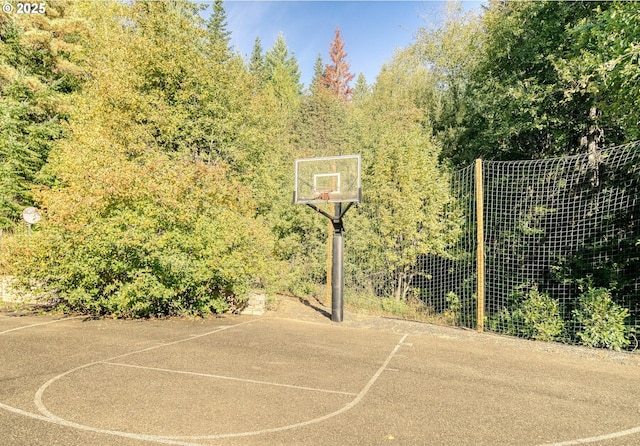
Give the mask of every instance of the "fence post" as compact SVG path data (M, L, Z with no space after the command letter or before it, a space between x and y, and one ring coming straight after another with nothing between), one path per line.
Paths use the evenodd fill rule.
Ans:
M476 212L477 236L477 332L484 332L484 316L485 294L485 277L484 234L484 225L483 214L484 210L483 199L483 180L482 159L475 159L475 190Z

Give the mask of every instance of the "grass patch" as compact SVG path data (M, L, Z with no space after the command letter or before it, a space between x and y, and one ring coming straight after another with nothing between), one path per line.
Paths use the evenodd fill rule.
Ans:
M352 311L359 313L363 313L380 316L388 316L411 320L416 320L447 325L453 325L455 322L446 315L435 314L432 309L424 305L423 301L415 300L398 300L392 297L381 297L368 293L358 293L346 292L344 297L345 303L345 307Z

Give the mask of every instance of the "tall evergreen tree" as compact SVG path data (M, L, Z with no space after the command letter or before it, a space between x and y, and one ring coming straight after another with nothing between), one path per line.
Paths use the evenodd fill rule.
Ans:
M367 98L371 93L371 88L368 84L366 79L363 73L360 73L357 78L356 83L354 87L353 94L353 99L356 101L361 101Z
M206 27L209 34L209 42L212 48L218 53L221 58L221 62L227 60L230 56L231 52L229 44L231 32L227 30L227 18L225 9L222 0L215 0L213 4L213 11L207 23Z
M298 99L302 92L302 86L300 82L300 73L298 63L294 54L290 54L284 36L280 33L274 45L265 55L265 78L275 96L282 102L280 104L289 103Z
M323 80L329 90L333 92L337 97L343 100L348 100L351 96L353 89L349 86L349 82L356 76L350 72L350 64L346 61L347 54L345 50L340 30L336 27L334 40L330 44L329 56L332 64L326 64L325 68L326 72L324 76Z
M249 67L250 72L255 75L259 76L263 75L265 60L264 62L263 50L260 38L256 37L253 48L250 60Z
M322 86L323 80L326 74L326 69L325 71L324 64L321 54L318 54L316 61L314 65L314 73L309 87L311 91L316 90Z
M227 18L225 9L222 0L215 0L213 4L213 11L207 24L207 27L212 36L217 40L224 43L225 45L229 44L231 32L227 30Z

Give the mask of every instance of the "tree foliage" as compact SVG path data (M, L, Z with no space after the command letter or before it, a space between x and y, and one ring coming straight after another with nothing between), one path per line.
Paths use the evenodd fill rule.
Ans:
M265 57L264 70L266 83L270 91L278 100L282 107L286 108L294 104L300 96L302 91L302 86L300 82L300 73L298 64L294 54L290 54L284 36L280 33L274 45L266 54Z
M220 57L222 61L229 56L230 50L229 45L231 32L227 30L226 13L222 0L215 0L212 5L213 11L207 23L207 29L209 36L209 45L216 49L220 53Z
M615 2L598 6L591 15L583 18L567 31L573 42L572 57L557 64L569 95L590 95L593 99L593 104L600 112L598 125L612 129L604 136L613 143L639 139L640 135L640 121L637 117L637 107L640 96L640 71L638 64L640 53L640 9L636 2Z
M204 314L240 308L248 287L258 284L265 271L265 262L270 256L268 235L260 223L252 218L250 192L238 185L230 184L225 167L172 161L167 155L152 154L133 160L127 160L126 154L105 150L109 141L99 138L85 144L86 151L64 155L67 174L64 179L75 184L57 191L44 191L39 200L47 213L47 221L27 240L20 240L27 248L14 247L13 254L20 257L13 263L16 271L55 293L60 304L69 309L98 315L103 314L130 317L181 314ZM82 167L91 166L91 172L81 173ZM101 149L103 154L97 157L94 151ZM71 170L69 164L75 164L76 170Z
M313 92L322 86L322 80L326 74L326 71L321 54L318 54L316 61L314 65L314 73L310 83L309 89Z
M476 157L507 159L554 156L579 150L582 136L601 130L609 144L637 137L639 13L636 3L536 2L490 2L483 14L469 13L450 3L439 27L418 30L414 44L398 51L371 85L361 74L354 85L342 36L337 28L325 61L318 55L311 84L303 92L299 64L281 34L266 52L257 38L249 61L233 53L223 2L215 0L208 20L202 18L203 7L186 1L74 2L50 1L45 16L0 16L0 229L12 226L17 236L2 240L2 271L20 276L26 285L46 286L65 307L92 313L138 317L163 314L220 312L239 307L249 286L273 284L280 290L310 293L326 279L327 220L307 208L290 204L294 158L361 153L364 202L347 214L347 254L355 260L346 267L354 281L368 282L373 294L395 303L409 298L419 275L429 275L415 267L425 256L451 257L449 248L460 235L458 214L443 209L455 207L449 188L449 167L465 164ZM553 299L541 292L517 311L537 329L527 336L558 338L561 326L544 326L546 316L556 314ZM15 223L23 206L39 205L45 218L25 240ZM362 271L393 272L395 283L377 283ZM460 303L451 298L448 311L458 312Z
M86 32L83 23L73 15L73 2L55 1L48 4L47 15L0 15L0 228L8 228L17 220L23 208L34 203L30 188L40 181L39 172L45 163L54 142L64 135L63 127L68 115L65 96L79 88L83 78L82 66L83 55L78 42Z
M462 136L464 144L472 148L472 155L502 159L540 158L575 152L579 146L580 136L584 134L589 123L590 98L577 94L568 100L560 74L556 67L556 61L566 58L573 41L567 29L595 10L595 4L576 2L546 2L526 3L510 2L501 7L496 1L482 19L486 28L485 54L472 78L469 101L476 105L470 117L468 128Z
M94 4L83 12L95 31L85 44L92 57L86 66L91 79L75 99L68 137L58 144L49 161L48 170L56 183L38 192L38 200L47 217L25 248L13 247L12 271L55 293L63 306L90 313L136 317L165 314L222 312L241 304L248 288L267 278L271 241L263 223L255 217L256 206L250 189L239 181L239 175L261 164L252 150L256 128L246 131L242 127L252 121L250 102L242 102L239 93L250 93L250 82L241 62L224 58L207 42L208 30L202 26L195 6L140 1L130 6L117 3ZM250 184L251 175L242 178ZM212 71L219 75L212 81Z
M597 127L607 143L618 144L636 137L637 123L631 111L638 95L635 79L636 69L638 5L633 2L608 3L590 2L507 2L495 1L489 3L483 15L475 18L457 15L439 30L419 33L415 48L435 73L443 73L444 79L440 84L442 113L434 126L445 147L443 155L457 165L465 164L478 157L493 159L530 159L575 153L585 149L581 141ZM468 37L457 39L451 37L463 35Z
M357 208L357 229L352 233L356 240L350 249L354 249L357 257L368 260L369 265L359 264L366 269L382 269L395 272L399 282L390 285L390 292L398 301L406 298L416 272L414 268L417 258L430 254L444 254L446 246L455 240L458 229L455 223L442 218L443 211L451 199L447 172L439 166L438 159L440 148L425 128L425 110L420 108L421 85L428 84L431 75L425 68L411 66L399 56L380 73L371 95L362 99L359 112L359 135L364 167L363 178L364 202Z
M263 52L262 44L260 38L256 37L249 62L249 72L254 76L254 82L256 89L262 88L265 74L264 69L265 62Z
M424 99L422 107L428 114L428 118L435 134L442 145L441 159L458 161L458 154L467 150L466 144L461 141L460 135L466 130L468 115L474 108L467 97L471 91L472 74L480 63L484 36L479 15L475 12L463 12L460 3L447 3L440 25L434 28L428 24L418 30L415 41L403 54L404 59L413 60L412 64L428 69L434 79L427 86L427 91L421 95Z

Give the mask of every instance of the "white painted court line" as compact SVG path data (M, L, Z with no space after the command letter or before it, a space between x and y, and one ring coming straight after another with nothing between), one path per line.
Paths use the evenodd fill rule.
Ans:
M55 381L67 375L79 370L98 364L105 362L105 360L94 362L77 367L53 378L43 385L36 393L34 402L38 408L44 415L30 412L4 404L0 402L0 409L37 420L85 431L102 434L122 437L136 440L143 441L180 446L211 446L186 441L163 438L158 436L103 429L87 426L67 420L61 418L49 413L41 401L44 390ZM226 325L218 327L214 330L198 335L191 335L187 338L153 346L120 355L107 359L106 361L118 359L139 353L163 347L180 343L206 336L234 327L257 321L260 319L256 319L232 325ZM33 324L32 326L43 325L41 324ZM46 322L52 323L57 321ZM27 326L19 328L27 328Z
M119 355L108 359L94 362L80 366L59 375L46 382L36 393L34 402L43 415L26 411L0 402L0 409L37 420L85 431L156 443L183 446L211 446L211 444L193 443L192 440L209 440L226 438L243 437L278 432L319 423L350 410L363 399L384 371L398 371L387 367L401 346L409 346L413 344L403 342L409 336L405 333L381 366L357 396L349 403L340 409L320 417L290 425L250 432L199 436L161 436L135 433L91 427L60 418L48 411L42 402L42 396L47 387L59 379L76 371L99 364L126 365L112 362L121 358L167 346L173 345L206 336L228 329L258 321L262 319L256 319L227 326L221 326L209 332L170 342ZM640 433L640 426L603 435L554 443L549 443L538 446L569 446L599 442L623 437ZM57 322L74 318L68 318L16 328L20 329ZM12 329L0 333L1 334L16 330Z
M303 427L322 422L348 411L360 403L381 375L400 348L404 344L404 340L409 336L406 333L399 342L395 346L384 362L364 387L353 400L338 410L316 418L294 424L260 430L237 433L196 436L166 436L162 438L179 440L208 440L252 436L278 432Z
M123 354L102 360L96 361L76 367L52 378L40 387L36 393L34 399L34 403L41 413L52 420L58 419L62 421L67 421L57 417L48 411L42 401L42 396L44 392L51 384L60 379L79 370L103 363L112 361L137 354L189 341L214 334L231 328L236 327L254 322L260 319L255 319L233 325L225 325L218 327L214 330L198 335L192 335L188 337L174 341L159 344Z
M117 431L112 431L104 429L99 429L82 425L64 420L59 421L34 413L29 412L1 403L0 404L0 409L37 420L59 425L80 430L88 431L94 433L104 434L122 437L142 441L181 446L212 446L202 444L161 438L154 436Z
M1 407L14 412L20 411L22 415L29 416L45 421L69 427L92 432L148 441L154 441L165 444L194 445L193 440L208 440L252 436L268 433L279 432L315 424L344 413L360 403L364 397L386 368L409 334L405 334L397 344L381 366L361 391L353 400L338 410L310 420L289 425L255 431L235 433L191 436L159 436L147 434L139 434L114 430L102 429L73 422L59 417L48 410L42 401L43 394L50 385L63 377L85 368L103 363L110 363L118 359L140 353L167 346L173 345L202 337L230 328L258 321L261 319L256 319L234 325L221 327L211 332L159 345L120 355L101 361L97 361L77 367L52 378L39 388L33 402L44 417L26 412L3 405Z
M210 378L243 382L262 385L273 386L288 388L299 390L311 391L324 393L345 395L350 396L356 396L356 393L317 388L285 384L263 381L218 375L193 372L151 367L128 364L124 363L108 362L103 362L103 364L125 367L179 374Z
M635 434L640 433L640 426L621 431L587 438L564 441L564 442L544 444L538 446L569 446L592 443L597 442L610 440L626 436Z
M37 420L85 431L96 433L123 437L136 440L181 446L212 446L180 440L175 440L158 436L96 428L84 425L60 418L48 412L42 401L42 396L47 387L59 379L76 371L104 362L118 359L139 353L192 340L206 336L231 328L251 323L261 319L255 319L247 321L232 325L226 325L218 327L214 330L198 335L191 335L187 338L153 346L109 358L105 360L97 361L80 366L63 373L47 381L36 393L34 402L43 415L30 412L1 403L0 404L0 409Z
M0 332L0 335L16 331L34 327L51 324L55 323L70 320L72 319L83 318L87 316L74 316L72 317L71 317L60 319L34 324L18 327L6 330Z

